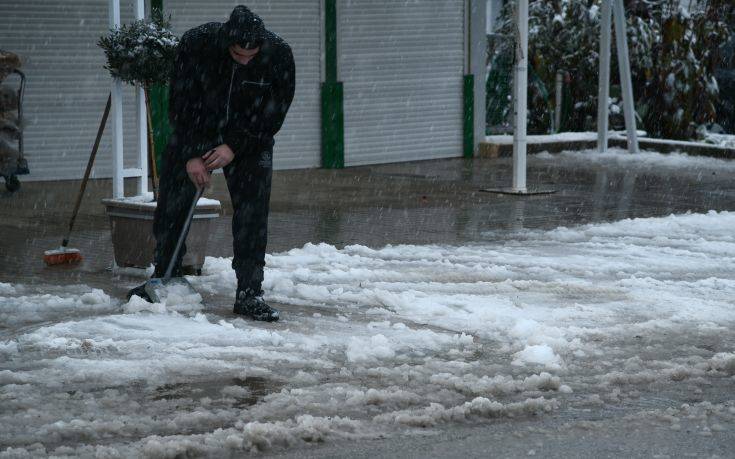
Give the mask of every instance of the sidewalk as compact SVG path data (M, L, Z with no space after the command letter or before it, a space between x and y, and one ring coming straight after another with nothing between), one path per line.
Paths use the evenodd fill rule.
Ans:
M556 227L637 217L663 216L673 213L734 209L732 174L709 171L705 176L694 169L646 166L635 168L635 164L579 160L557 156L529 156L528 185L545 185L558 191L550 196L520 197L480 193L481 188L509 186L513 164L509 158L464 160L455 159L359 167L340 170L311 170L275 171L269 223L269 253L280 252L312 242L322 242L340 247L353 243L376 248L389 244L455 244L477 240L485 231L523 228L550 229ZM76 267L45 267L41 260L43 251L59 246L67 225L79 181L24 183L20 193L0 195L0 281L61 283L80 282L122 294L110 271L112 260L108 219L99 200L109 196L112 189L108 180L95 180L88 187L70 245L80 249L86 260ZM230 221L231 208L223 175L216 175L207 196L222 201L224 215L216 221L209 243L209 256L232 257Z
M645 131L639 131L638 141L640 149L664 153L684 153L690 155L729 159L735 159L735 149L733 145L732 136L711 134L710 137L714 143L647 138ZM527 140L527 151L532 154L542 152L558 153L563 151L596 149L597 143L597 132L564 132L563 133L542 135L528 135ZM484 158L494 158L504 156L511 156L513 151L513 135L490 135L480 144L478 156ZM618 148L627 148L627 137L624 132L616 131L611 131L609 135L608 146Z

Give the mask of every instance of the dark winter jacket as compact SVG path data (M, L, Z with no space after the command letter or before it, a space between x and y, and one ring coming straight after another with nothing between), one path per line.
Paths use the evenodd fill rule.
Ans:
M264 40L257 55L245 66L236 63L229 54L228 41L223 32L223 24L214 22L191 29L184 34L179 44L170 85L169 104L169 117L173 130L169 151L177 159L185 161L204 154L210 149L225 142L237 155L254 155L273 146L273 137L281 127L294 95L295 85L295 67L291 49L283 39L266 30Z

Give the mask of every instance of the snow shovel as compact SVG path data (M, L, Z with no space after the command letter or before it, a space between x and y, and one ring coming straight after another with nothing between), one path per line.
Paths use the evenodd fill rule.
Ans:
M183 294L185 295L197 293L190 284L184 277L171 277L180 251L186 239L191 225L198 200L203 194L204 188L198 188L189 210L187 218L183 226L174 251L163 278L151 278L146 283L144 289L151 302L161 302L165 301L169 291L175 289L177 294Z

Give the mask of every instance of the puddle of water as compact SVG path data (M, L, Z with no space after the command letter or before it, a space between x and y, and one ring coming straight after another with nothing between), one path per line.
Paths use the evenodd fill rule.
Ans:
M250 376L243 378L236 377L224 380L204 381L188 383L174 383L161 385L155 388L151 397L154 400L173 400L187 398L194 400L198 400L206 397L214 399L221 398L223 387L236 386L245 389L241 395L226 395L236 399L235 407L253 406L270 393L278 392L283 386L282 382L257 376Z

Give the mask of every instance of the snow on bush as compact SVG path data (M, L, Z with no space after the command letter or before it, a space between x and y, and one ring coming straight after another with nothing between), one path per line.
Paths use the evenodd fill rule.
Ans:
M141 19L111 30L109 34L100 38L98 44L104 51L107 59L105 68L109 70L112 76L130 84L148 87L154 84L166 84L172 70L178 39L169 29L170 25L159 10L153 8L151 20Z
M701 2L701 7L689 11L676 0L648 0L626 7L628 38L636 109L646 131L654 137L677 139L696 139L699 127L718 120L715 106L719 98L719 86L713 72L718 63L719 49L733 32L735 26L728 18L735 16L735 3L716 1ZM529 129L544 133L549 132L553 110L556 72L564 72L568 79L565 95L567 101L562 129L572 131L591 130L597 115L600 21L600 0L538 0L529 2ZM498 41L499 46L491 52L494 62L503 57L513 56L516 32L514 20L514 2L508 2L500 19L500 33L505 39ZM620 123L620 104L617 97L609 107L614 123ZM613 57L611 63L612 84L617 84L617 60ZM614 33L611 54L615 56Z

